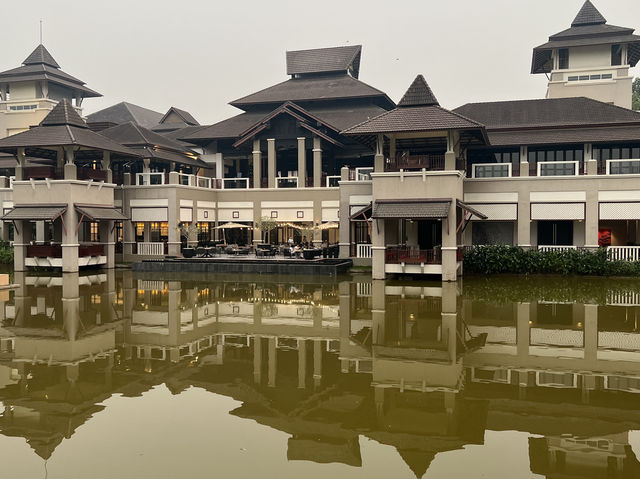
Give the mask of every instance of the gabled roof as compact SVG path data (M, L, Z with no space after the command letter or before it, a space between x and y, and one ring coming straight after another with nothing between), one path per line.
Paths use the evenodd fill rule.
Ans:
M47 80L51 83L59 85L73 90L81 94L82 97L98 97L102 95L85 86L84 82L62 71L57 62L41 43L24 61L22 66L2 72L0 74L0 85L18 82Z
M136 151L143 157L150 157L205 168L207 164L198 159L196 154L181 144L143 127L132 122L129 122L109 128L100 132L100 134L129 148Z
M181 118L182 121L188 126L200 126L199 122L188 112L177 108L172 106L164 115L159 122L160 124L164 124L169 116L173 113L174 114Z
M18 148L26 148L26 155L42 158L55 158L56 152L52 149L62 146L72 146L77 147L76 158L80 159L105 151L128 157L138 157L138 154L120 144L90 130L73 109L67 99L62 99L40 124L42 125L0 140L0 151L16 155Z
M44 64L49 65L55 68L60 68L60 66L44 46L43 44L39 44L34 50L22 63L23 65Z
M91 114L87 116L87 123L107 123L117 125L129 122L133 122L145 128L150 128L158 124L162 118L163 114L137 105L126 102L121 102Z
M349 72L357 79L359 75L359 68L362 46L360 45L348 46L292 51L286 52L287 72L288 75L298 75L322 73Z
M423 75L419 74L414 80L400 101L397 105L398 107L417 106L439 106L439 103L426 81Z
M640 124L640 113L624 108L584 97L575 97L571 98L521 100L466 104L453 110L455 112L485 125L487 129L516 129L533 128L606 125L617 125L635 123Z
M532 62L531 73L548 73L552 71L552 49L596 45L628 44L628 62L633 68L640 60L640 36L633 35L634 29L606 24L606 20L589 0L587 0L572 23L570 28L550 36L548 42L534 48Z
M365 98L370 98L374 99L384 106L393 107L393 102L382 92L351 76L345 75L330 75L296 78L288 80L231 102L231 105L243 109L252 106L274 104L280 104L287 101L298 102L323 102L337 100Z
M57 104L45 118L41 121L40 126L47 126L68 125L80 128L88 128L87 125L70 103L66 100L62 100Z
M578 13L571 25L572 27L588 25L601 24L606 24L606 19L602 15L591 2L590 0L586 0L581 9Z

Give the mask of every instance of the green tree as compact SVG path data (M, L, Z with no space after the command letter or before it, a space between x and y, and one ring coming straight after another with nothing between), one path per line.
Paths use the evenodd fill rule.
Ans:
M265 240L268 244L270 241L270 232L277 228L277 223L274 219L265 216L260 218L255 224L254 226L265 233Z
M635 110L640 110L640 77L636 77L633 82L632 85L632 109Z

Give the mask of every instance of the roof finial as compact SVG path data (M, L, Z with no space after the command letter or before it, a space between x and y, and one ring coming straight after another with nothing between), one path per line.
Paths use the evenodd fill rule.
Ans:
M43 43L43 27L42 29L43 24L43 20L41 18L39 24L40 41L40 45L44 44Z

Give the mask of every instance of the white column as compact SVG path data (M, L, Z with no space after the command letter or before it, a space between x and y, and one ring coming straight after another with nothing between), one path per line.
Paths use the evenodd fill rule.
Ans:
M520 177L528 177L529 175L528 149L528 146L520 146Z
M260 148L260 139L253 139L253 149L252 153L253 157L253 188L261 188L262 170L261 172L262 165L262 156Z
M456 136L454 130L449 130L447 133L447 150L445 154L445 170L450 171L456 169L456 165L455 144Z
M64 175L64 180L73 180L77 179L77 168L75 164L75 153L72 147L64 147L65 156Z
M378 134L376 140L376 152L374 158L374 172L384 172L384 137L382 134Z
M111 183L113 182L111 165L111 153L107 151L104 151L103 154L102 164L102 168L106 173L106 178L105 182L107 183Z
M593 156L592 144L586 143L584 146L584 151L583 160L585 169L585 173L589 175L598 175L598 167L597 160L594 159Z
M306 186L306 138L302 137L297 138L298 142L298 187L302 188Z
M322 155L321 140L318 136L314 136L313 143L313 184L314 188L322 187Z
M275 139L267 139L268 145L268 188L276 188L276 179L275 181L276 173L276 156Z

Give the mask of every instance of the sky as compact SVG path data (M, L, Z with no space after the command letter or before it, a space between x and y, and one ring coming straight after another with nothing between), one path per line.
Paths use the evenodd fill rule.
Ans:
M471 102L544 97L546 89L546 76L529 74L533 47L545 43L548 36L568 28L584 0L397 0L393 1L353 0L292 1L288 0L153 0L112 0L100 3L94 0L28 1L13 3L10 10L4 9L4 20L0 32L0 72L18 66L39 43L39 23L43 20L43 43L66 72L86 82L87 86L105 95L101 98L84 100L84 115L124 101L165 113L172 105L190 111L201 124L211 124L240 112L227 103L287 79L284 53L289 50L363 44L360 80L383 91L397 102L417 74L423 74L443 107L452 108ZM592 0L610 24L640 29L640 0Z

